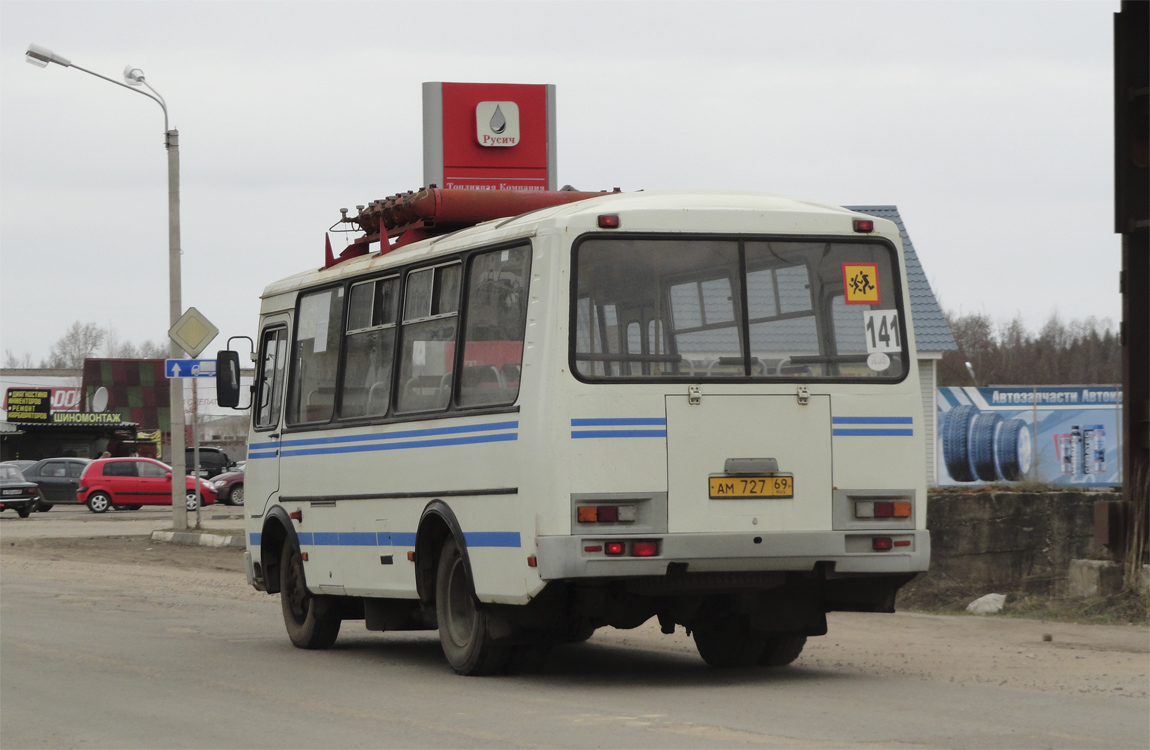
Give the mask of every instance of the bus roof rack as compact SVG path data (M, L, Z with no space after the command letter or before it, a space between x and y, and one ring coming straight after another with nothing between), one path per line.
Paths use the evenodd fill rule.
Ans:
M324 270L349 259L366 255L370 244L384 238L396 238L396 242L381 241L381 252L386 252L426 238L446 234L491 220L516 216L532 211L566 204L604 195L609 191L585 192L566 188L558 191L528 191L473 189L443 189L433 184L428 187L374 201L361 209L356 217L341 219L340 223L356 223L366 234L355 240L337 257L333 256L329 238L326 243ZM616 187L614 193L622 192Z

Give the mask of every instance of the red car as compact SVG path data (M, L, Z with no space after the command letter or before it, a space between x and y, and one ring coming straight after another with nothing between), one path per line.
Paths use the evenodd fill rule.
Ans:
M165 464L149 458L107 458L95 460L87 466L80 478L77 496L79 502L87 505L92 512L102 513L111 508L137 509L143 505L171 505L172 468ZM195 483L192 477L186 476L185 480L187 509L192 511L196 509ZM210 483L199 479L203 505L216 503L216 494Z

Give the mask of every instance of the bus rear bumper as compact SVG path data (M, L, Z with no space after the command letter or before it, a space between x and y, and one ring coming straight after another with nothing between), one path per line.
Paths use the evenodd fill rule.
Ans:
M541 536L536 538L538 570L544 580L665 575L672 563L679 571L702 572L737 571L810 571L821 563L835 573L858 574L889 574L922 572L928 569L930 554L930 536L927 530L876 530L863 533L855 531L675 534L636 536ZM655 555L635 556L635 542L656 542ZM625 546L621 554L607 555L607 543L621 543Z

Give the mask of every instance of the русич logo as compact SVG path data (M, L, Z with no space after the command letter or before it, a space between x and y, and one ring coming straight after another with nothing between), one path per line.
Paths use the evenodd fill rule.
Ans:
M519 108L515 102L505 101L485 101L479 103L476 108L477 142L483 147L511 147L517 145L520 136L519 117Z

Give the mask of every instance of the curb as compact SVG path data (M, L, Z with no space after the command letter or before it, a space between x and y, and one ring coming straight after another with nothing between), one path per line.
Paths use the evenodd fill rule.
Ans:
M194 545L214 547L235 547L242 548L246 547L243 536L229 536L199 532L184 532L155 530L150 537L155 542L166 542L189 545Z

